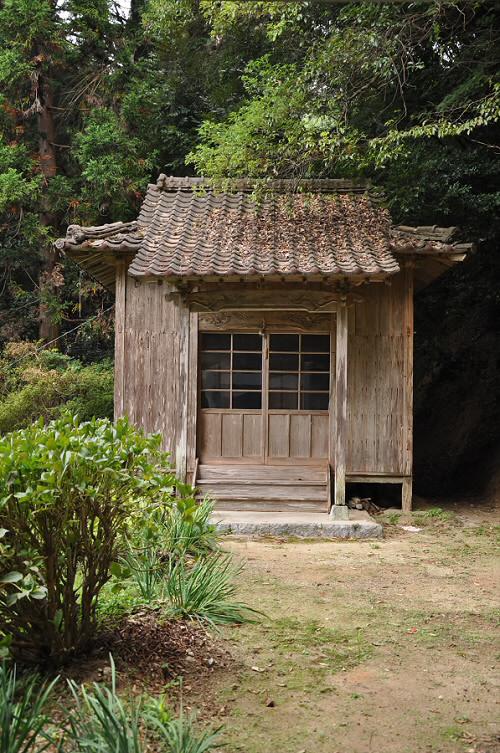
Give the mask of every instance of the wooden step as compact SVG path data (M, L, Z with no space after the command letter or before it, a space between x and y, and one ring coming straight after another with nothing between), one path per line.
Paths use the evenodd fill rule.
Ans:
M214 499L216 510L233 510L280 511L292 510L315 511L328 511L327 469L322 466L271 466L243 464L239 465L202 465L198 467L196 486L199 491L199 499L208 496Z
M296 488L298 486L313 486L324 487L326 482L323 480L311 480L303 481L283 479L250 479L244 478L231 480L218 478L205 478L197 480L197 486L205 485L216 486L223 486L229 484L239 486L252 486L256 484L263 484L269 487L280 486Z
M305 512L328 512L328 508L326 503L322 501L297 501L275 500L221 500L217 499L215 506L216 511L246 511L269 512L284 512L288 511Z
M303 501L314 500L318 499L322 500L326 500L326 485L318 487L308 485L292 486L277 485L272 487L264 484L257 484L249 485L230 483L216 487L212 486L210 482L202 483L198 482L197 486L205 495L214 496L218 499L237 498L242 500L251 499L283 499Z
M197 473L197 481L211 479L226 479L231 481L244 479L248 481L257 480L268 481L275 480L291 482L312 482L319 481L326 484L327 470L325 466L288 466L235 464L233 465L199 465Z

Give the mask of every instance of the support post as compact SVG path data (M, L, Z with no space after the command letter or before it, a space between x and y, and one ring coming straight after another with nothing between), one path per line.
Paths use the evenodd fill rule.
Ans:
M336 333L336 391L335 429L334 444L335 469L334 482L334 504L331 511L331 516L335 519L348 519L348 510L346 504L346 452L347 430L347 358L348 336L348 309L346 300L342 300L339 304L337 310Z
M402 485L402 509L403 513L410 513L412 510L412 477L408 477L403 480Z
M413 347L414 325L414 274L413 263L407 263L403 271L405 283L404 336L405 340L404 347L404 362L403 427L404 431L403 436L404 441L403 452L403 472L407 478L403 481L402 492L402 512L412 512L412 484L413 462Z
M180 299L177 303L178 311L178 338L179 356L178 387L178 419L176 445L176 474L178 479L185 483L187 472L188 432L188 386L189 364L190 328L190 313L188 307Z
M126 301L127 269L125 261L119 261L116 268L115 289L115 375L114 398L114 418L115 420L124 415L125 393L124 395L125 381L125 361Z

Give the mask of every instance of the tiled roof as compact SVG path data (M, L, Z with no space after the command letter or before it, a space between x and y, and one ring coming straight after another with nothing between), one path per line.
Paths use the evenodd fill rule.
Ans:
M124 254L133 260L128 272L135 277L156 276L174 279L296 276L358 278L386 277L400 271L395 253L409 253L412 248L447 248L451 229L433 228L393 228L387 211L376 200L366 182L341 180L277 181L267 184L260 200L255 192L255 181L233 181L229 190L223 193L213 190L203 179L161 177L148 190L137 221L89 228L69 226L66 238L55 243L105 284L114 277L113 257ZM429 231L426 239L419 230Z

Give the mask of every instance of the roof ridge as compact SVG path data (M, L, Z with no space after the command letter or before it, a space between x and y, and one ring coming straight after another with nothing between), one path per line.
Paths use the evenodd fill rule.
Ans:
M179 177L160 174L154 185L162 191L169 192L202 190L220 193L253 193L257 187L277 193L299 193L303 192L320 193L369 193L373 187L372 181L365 178L322 178L300 179L274 179L270 180L259 178L229 178L222 181L217 181L204 177Z

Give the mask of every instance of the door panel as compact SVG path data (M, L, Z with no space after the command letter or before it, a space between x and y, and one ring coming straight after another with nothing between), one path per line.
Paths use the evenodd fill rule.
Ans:
M289 458L290 454L290 415L286 413L280 414L269 414L268 419L268 449L266 456L270 458Z
M312 414L311 417L312 421L311 438L311 457L316 458L328 458L329 450L329 416L327 415Z
M248 458L263 458L264 454L263 449L263 428L262 413L257 414L245 414L243 417L243 457Z
M200 349L198 455L201 462L256 463L274 465L292 465L297 461L313 464L327 462L329 455L329 403L331 371L330 356L330 336L323 332L275 332L266 333L250 332L200 332Z
M298 458L311 458L311 415L295 414L290 416L290 456Z

